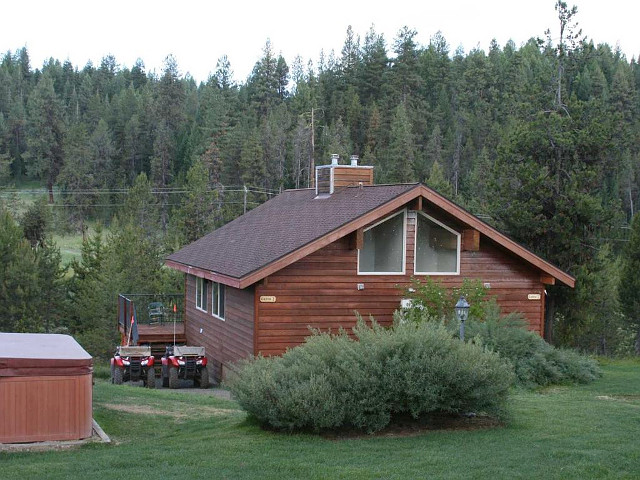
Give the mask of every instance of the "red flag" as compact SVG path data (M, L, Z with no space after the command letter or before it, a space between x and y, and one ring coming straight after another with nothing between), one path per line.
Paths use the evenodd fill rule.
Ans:
M177 311L177 306L175 303L173 306L173 312L176 313Z
M134 323L134 316L132 313L131 320L131 325L135 324Z

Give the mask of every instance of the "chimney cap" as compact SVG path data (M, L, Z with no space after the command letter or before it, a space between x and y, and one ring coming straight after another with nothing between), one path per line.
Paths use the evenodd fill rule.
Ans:
M331 157L331 165L338 165L339 161L339 155L337 154L332 154Z
M351 155L350 159L351 165L352 166L358 166L359 155Z

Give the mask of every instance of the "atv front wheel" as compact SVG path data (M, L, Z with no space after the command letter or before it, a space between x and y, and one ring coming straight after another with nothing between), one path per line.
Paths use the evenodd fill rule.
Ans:
M114 367L113 383L117 385L121 385L123 382L123 369L122 369L118 367Z
M110 366L110 380L113 385L114 383L114 377L115 365L112 363Z
M146 386L151 389L155 388L155 369L150 367L147 371L146 382Z
M199 383L199 387L203 389L205 389L209 387L209 378L208 371L207 367L202 367L200 371Z
M169 366L168 384L170 389L175 389L179 387L178 371L176 368L170 367Z

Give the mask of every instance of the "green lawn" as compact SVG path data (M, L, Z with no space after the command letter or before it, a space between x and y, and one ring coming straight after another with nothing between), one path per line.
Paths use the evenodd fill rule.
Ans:
M603 378L587 386L555 387L537 392L517 391L512 394L510 419L506 427L471 431L430 431L410 437L380 436L335 440L309 435L293 435L265 432L248 420L235 403L197 394L185 394L165 390L149 391L140 387L114 386L101 379L96 381L94 393L95 418L114 441L113 445L94 444L70 451L0 454L0 478L64 478L189 479L194 478L227 479L324 479L489 478L493 479L530 478L561 479L640 478L640 361L625 360L605 363ZM124 412L127 407L135 409L136 413Z
M81 233L74 233L72 234L66 234L62 235L58 234L53 234L52 239L55 244L60 250L63 264L66 265L70 264L73 259L80 261L83 241ZM90 225L87 230L87 237L95 236L95 229L93 225ZM103 239L105 239L109 232L108 228L103 226L102 231Z

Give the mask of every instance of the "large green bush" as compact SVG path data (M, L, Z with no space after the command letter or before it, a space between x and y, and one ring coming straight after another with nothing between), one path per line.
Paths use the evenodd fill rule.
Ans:
M260 357L242 362L238 372L228 384L241 406L264 424L275 429L316 431L346 427L373 432L386 427L396 414L407 414L419 418L438 412L458 413L481 412L499 416L502 412L513 377L512 367L497 355L477 345L463 343L451 336L444 327L430 323L397 325L389 329L374 324L370 327L360 320L352 338L343 331L336 335L315 333L303 345L290 350L281 356L265 358Z
M480 283L464 279L461 287L451 291L431 279L424 281L413 279L410 289L406 294L412 298L412 305L396 312L394 319L396 324L444 323L454 337L459 335L459 322L453 318L453 306L459 295L465 295L471 305L470 316L466 323L466 341L484 346L497 353L513 365L518 386L533 387L564 383L588 383L601 375L596 361L573 350L555 348L534 332L528 331L526 322L520 314L514 313L503 316L495 299L490 297Z
M536 333L526 329L526 323L518 314L512 314L501 317L496 313L489 313L485 321L470 320L467 324L467 338L480 343L494 351L513 364L517 383L522 386L531 387L565 383L588 383L600 376L600 370L596 361L573 350L555 348L549 344Z

